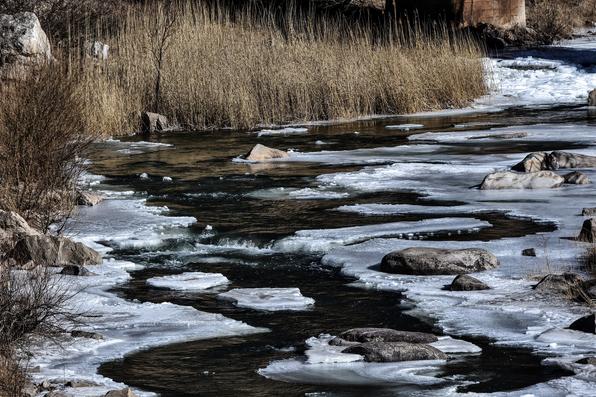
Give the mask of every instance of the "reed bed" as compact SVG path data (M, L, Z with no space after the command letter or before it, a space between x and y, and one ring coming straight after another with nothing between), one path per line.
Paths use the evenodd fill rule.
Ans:
M298 123L316 120L349 119L365 115L396 114L464 106L487 91L481 48L475 42L440 25L426 28L414 23L393 26L381 35L371 26L355 24L337 17L331 18L307 13L302 15L287 13L280 18L269 12L247 8L233 11L198 1L130 7L119 31L104 38L113 47L108 62L79 59L70 54L70 61L75 67L90 122L99 124L108 136L138 130L138 112L146 110L162 113L180 125L193 130L227 128L244 129L266 124Z

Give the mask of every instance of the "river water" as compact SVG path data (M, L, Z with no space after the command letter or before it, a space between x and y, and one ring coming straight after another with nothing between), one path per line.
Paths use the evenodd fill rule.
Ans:
M573 367L572 359L596 353L596 338L566 334L565 325L589 311L585 306L540 298L530 288L541 274L572 269L580 272L577 258L584 247L564 238L574 236L582 225L581 208L595 205L593 186L568 186L550 191L482 192L474 188L487 173L512 166L530 151L563 150L595 155L596 115L585 106L586 87L596 86L594 41L584 40L541 53L512 53L492 62L499 93L478 101L473 111L435 113L260 131L217 131L206 133L174 133L152 138L135 137L98 144L91 160L89 186L110 198L95 208L83 209L68 232L103 252L108 259L96 276L84 281L79 304L95 313L88 327L106 335L106 340L50 354L40 361L43 375L82 375L112 386L122 383L135 387L139 392L171 396L377 395L381 396L452 395L469 392L499 395L596 395L595 371ZM305 362L306 339L324 334L334 335L353 327L383 327L448 335L471 342L483 350L476 354L451 354L449 361L424 368L401 368L409 376L395 377L394 367L350 367L351 363L309 364ZM494 252L502 263L499 269L477 275L493 288L487 292L452 293L441 288L452 278L385 275L375 267L385 253L412 246L481 247ZM316 303L301 310L254 310L217 297L232 288L295 288ZM175 275L187 272L222 273L230 283L204 291L158 288L146 282L150 278ZM253 165L238 159L256 143L291 151L289 160ZM521 257L521 249L532 247L539 251L537 258ZM595 170L581 170L595 181Z

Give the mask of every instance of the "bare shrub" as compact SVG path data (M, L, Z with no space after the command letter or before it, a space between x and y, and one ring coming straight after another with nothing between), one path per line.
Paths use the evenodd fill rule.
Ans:
M27 382L27 377L25 373L31 346L37 341L56 340L65 329L77 321L77 316L66 309L67 302L72 296L46 268L39 267L32 271L20 271L12 270L6 266L0 266L0 396L20 396L20 392Z
M580 262L582 266L583 270L590 274L594 277L596 277L596 243L585 250L584 254L580 258Z
M84 102L77 96L78 86L74 78L69 78L61 68L49 65L40 69L22 81L0 86L0 93L3 99L0 105L0 195L0 208L19 213L33 226L46 232L51 224L67 215L74 206L76 181L84 169L83 156L96 135L89 130L85 117Z
M580 27L592 22L596 21L596 0L527 0L528 25L536 31L540 39L545 43L551 43L554 41L570 37L573 32L574 28Z

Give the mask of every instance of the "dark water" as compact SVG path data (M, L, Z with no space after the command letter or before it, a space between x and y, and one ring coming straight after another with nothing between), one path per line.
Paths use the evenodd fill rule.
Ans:
M335 334L352 327L382 327L440 333L431 320L416 318L409 314L412 305L400 294L355 288L352 281L333 269L321 265L319 256L306 254L251 255L232 250L214 255L153 254L148 249L115 250L115 256L146 265L144 270L133 272L131 281L114 290L124 298L155 302L172 302L223 315L255 326L269 328L271 332L256 335L191 342L151 349L102 365L100 373L117 381L167 396L296 396L319 391L342 396L407 396L413 390L405 388L363 388L290 384L268 380L255 372L271 361L300 355L304 348L304 339L323 333ZM386 130L384 124L419 123L426 125L424 131L449 130L455 124L474 122L491 123L490 127L545 123L580 122L595 123L580 107L560 107L540 110L515 109L495 114L479 114L466 116L368 121L341 125L312 127L307 135L258 138L245 132L217 132L202 134L173 134L160 137L160 141L175 146L152 152L125 155L99 147L92 172L110 176L109 183L147 193L150 205L168 205L174 214L193 216L198 220L188 241L170 241L169 251L182 252L195 240L205 244L218 244L224 239L265 246L298 230L332 228L399 221L428 219L430 215L369 216L331 211L341 205L364 203L379 203L457 206L459 202L434 202L407 191L359 194L333 200L272 200L254 198L246 194L262 189L312 186L317 175L361 169L361 165L326 165L311 163L292 163L276 166L254 166L232 162L233 158L249 150L257 141L273 147L294 148L304 152L389 147L405 144L410 132ZM527 350L492 346L488 340L473 338L468 340L482 347L482 354L463 356L450 360L443 369L443 376L476 382L460 390L487 392L516 389L566 375L562 370L540 365L541 358ZM215 299L215 293L182 293L150 287L144 281L150 277L180 273L187 271L221 272L232 281L230 287L299 287L303 295L315 298L316 304L313 309L301 312L263 312L237 308L228 302ZM437 234L432 240L489 240L552 231L555 226L507 216L493 211L473 216L491 223L493 227L469 234L455 235ZM562 140L558 142L513 144L508 142L444 145L446 153L471 155L525 152L546 149L581 147ZM217 234L209 237L202 234L205 225L212 225ZM151 177L146 181L137 176L144 171ZM174 183L163 182L162 176L174 177ZM329 143L323 147L315 144L318 139ZM450 216L469 217L464 212Z

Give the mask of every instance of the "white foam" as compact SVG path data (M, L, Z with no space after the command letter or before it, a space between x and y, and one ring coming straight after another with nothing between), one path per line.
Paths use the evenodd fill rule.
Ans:
M285 127L287 128L275 129L264 129L256 132L258 137L267 136L274 136L299 135L308 134L308 128L298 127Z
M182 274L157 277L147 279L147 284L157 287L186 291L200 291L215 287L224 285L229 283L229 280L223 275L219 273L188 272Z
M234 301L237 307L248 308L257 310L272 311L301 310L306 310L315 303L314 299L303 296L298 288L238 288L218 295L219 298Z

